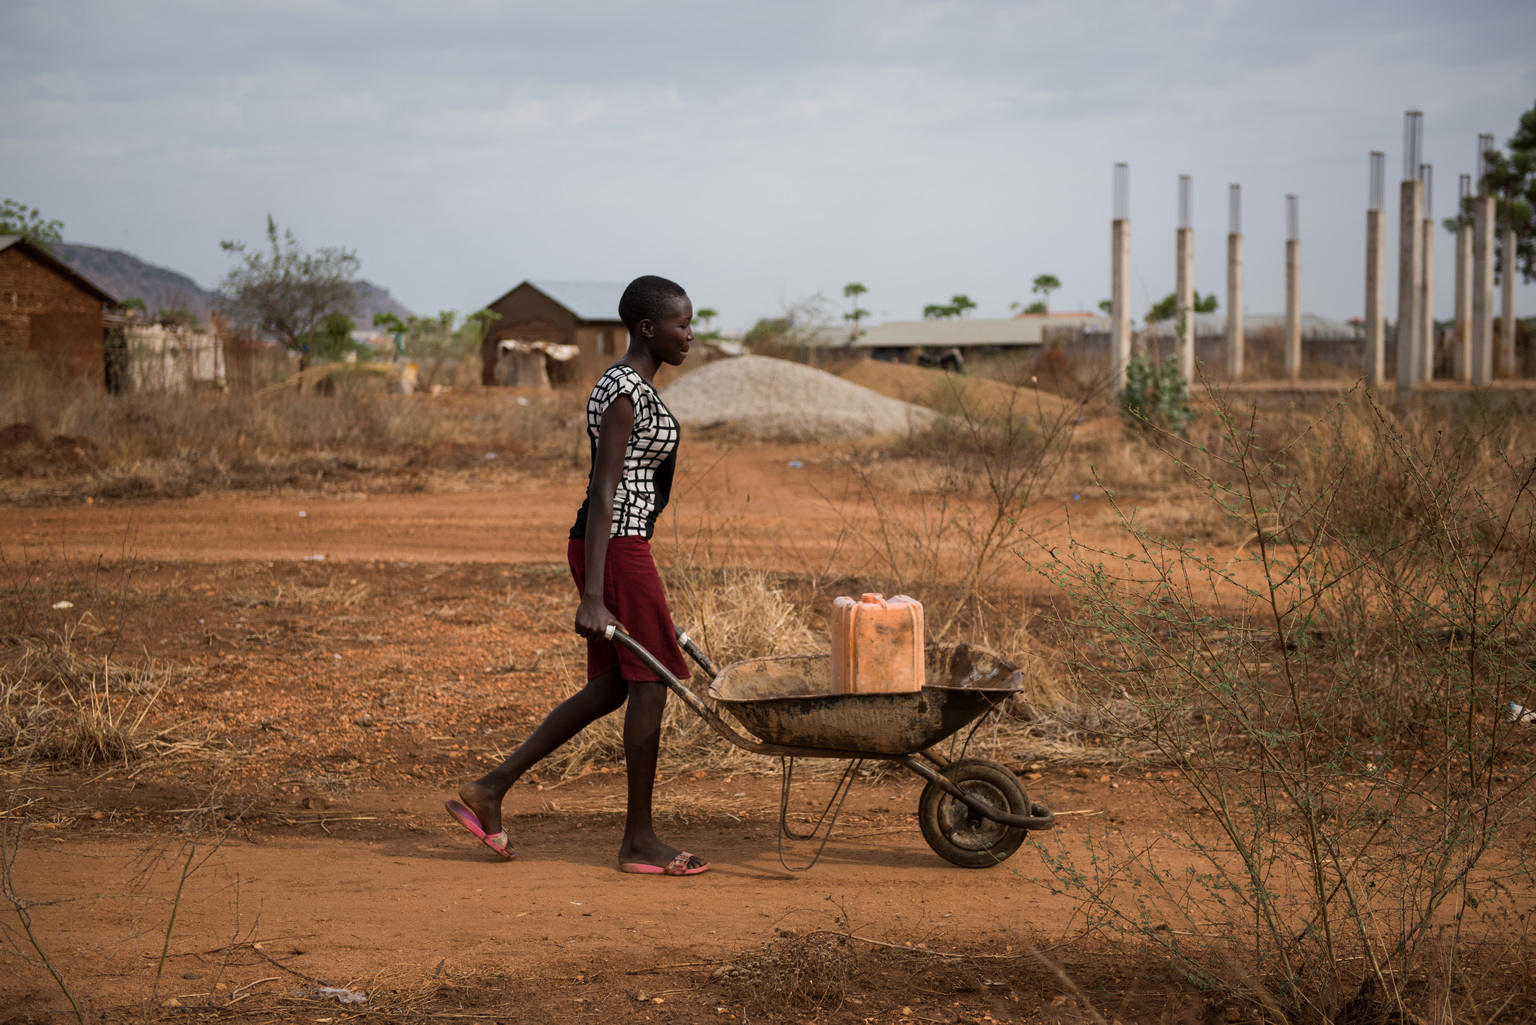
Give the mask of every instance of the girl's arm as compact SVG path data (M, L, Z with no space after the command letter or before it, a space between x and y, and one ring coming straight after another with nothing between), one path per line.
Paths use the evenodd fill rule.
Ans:
M588 511L584 540L585 562L585 587L575 618L575 631L587 637L601 637L610 624L623 628L604 603L605 566L611 531L615 493L622 477L625 450L634 425L634 408L630 397L620 396L613 400L602 416L588 498Z

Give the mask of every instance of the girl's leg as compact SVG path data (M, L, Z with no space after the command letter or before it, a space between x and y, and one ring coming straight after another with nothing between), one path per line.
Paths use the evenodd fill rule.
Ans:
M462 785L458 792L460 801L477 816L486 832L492 834L501 830L501 802L506 792L524 773L591 723L621 707L630 691L616 668L589 681L583 689L553 710L533 733L500 765L478 780ZM660 719L656 718L658 733Z
M659 749L659 733L668 692L665 685L655 681L629 683L629 702L626 712L624 736L628 785L628 809L625 832L619 855L620 862L666 866L680 851L662 842L655 834L653 820L653 796ZM695 858L692 862L702 864L702 859Z

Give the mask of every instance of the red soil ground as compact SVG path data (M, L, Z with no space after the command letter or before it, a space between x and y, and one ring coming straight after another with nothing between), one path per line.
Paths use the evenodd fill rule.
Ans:
M918 785L900 776L860 781L821 863L806 874L785 872L775 855L777 777L710 770L664 773L657 803L664 836L712 860L714 872L687 880L621 876L613 864L622 822L622 775L613 769L565 783L548 774L515 789L506 802L520 858L507 865L479 847L442 813L443 798L513 748L580 672L581 646L569 629L574 595L563 563L565 535L584 482L568 477L503 491L366 497L220 496L154 504L8 509L0 517L0 541L18 614L91 645L118 636L118 654L145 651L177 669L158 703L179 737L215 737L217 752L93 776L11 774L7 784L27 805L13 885L31 905L36 935L76 990L109 1017L210 1014L227 1019L339 1021L359 1011L296 996L321 981L366 990L376 1014L465 1013L491 1020L812 1020L848 1022L1078 1020L1088 999L1073 986L1097 987L1106 1017L1198 1019L1213 1012L1160 977L1134 975L1087 943L1062 947L1081 931L1068 899L1052 895L1040 843L1082 854L1086 830L1145 847L1164 829L1201 824L1172 779L1042 767L1030 795L1070 815L1002 867L980 872L952 868L928 850L914 822ZM844 479L825 453L769 447L698 448L678 489L670 543L700 538L733 560L797 573L828 561ZM819 930L850 931L894 948L853 941L846 976L817 990L761 960ZM19 1020L52 1020L64 1012L55 988L12 936L0 998ZM750 954L764 974L757 988L720 961ZM173 906L176 917L159 986L153 979ZM830 785L812 781L791 805L798 811ZM967 952L961 960L910 951Z

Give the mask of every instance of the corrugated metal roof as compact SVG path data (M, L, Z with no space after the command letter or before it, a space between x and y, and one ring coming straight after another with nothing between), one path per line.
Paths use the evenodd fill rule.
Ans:
M33 257L49 265L58 273L73 280L86 291L93 293L99 301L115 306L119 303L118 298L95 282L43 248L21 236L7 235L0 235L0 252L19 243L24 243Z
M955 319L889 322L872 328L851 344L855 348L961 347L1042 345L1044 329L1048 327L1107 325L1107 318L1091 315L1077 316L1030 316L1002 319Z
M1363 328L1314 314L1302 313L1301 333L1306 338L1336 340L1357 340L1363 337ZM1193 318L1196 337L1225 336L1227 320L1225 313L1194 314ZM1267 329L1284 330L1285 314L1245 314L1243 320L1245 336ZM1150 325L1151 335L1157 338L1172 338L1175 334L1175 320L1166 320Z
M619 321L618 304L627 284L614 282L529 280L527 283L575 314L580 320L595 321Z

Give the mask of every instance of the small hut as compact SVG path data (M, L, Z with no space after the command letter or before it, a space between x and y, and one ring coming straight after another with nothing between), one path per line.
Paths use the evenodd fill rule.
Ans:
M502 342L541 343L550 346L575 346L578 379L596 378L606 366L623 353L628 345L628 332L618 315L618 303L625 287L623 283L568 281L524 281L486 307L498 315L482 343L482 384L500 385L498 370L504 350Z
M106 358L104 308L118 305L118 299L37 244L20 236L0 236L0 363L34 363L66 375L94 381L111 388L113 371Z

